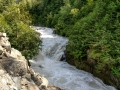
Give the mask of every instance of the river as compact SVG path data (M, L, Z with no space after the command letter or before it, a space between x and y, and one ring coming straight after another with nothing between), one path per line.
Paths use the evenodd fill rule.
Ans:
M38 73L43 76L47 78L49 82L49 85L53 85L57 86L66 90L117 90L114 87L104 84L99 78L95 77L91 74L82 70L79 70L75 68L76 67L70 65L66 62L64 61L60 61L61 58L64 53L65 48L66 50L66 45L68 41L68 39L55 34L53 34L53 29L44 27L35 27L37 32L41 33L42 46L41 45L42 50L39 53L35 58L35 60L30 60L31 64L31 67L36 71L34 72Z

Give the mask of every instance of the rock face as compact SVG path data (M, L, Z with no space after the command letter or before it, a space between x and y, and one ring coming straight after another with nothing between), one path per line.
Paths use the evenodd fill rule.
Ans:
M24 56L22 56L22 54L17 50L13 48L11 48L11 45L6 36L6 33L1 33L0 31L0 90L63 90L59 88L54 86L48 86L48 80L40 75L35 73L33 69L28 66L28 63Z

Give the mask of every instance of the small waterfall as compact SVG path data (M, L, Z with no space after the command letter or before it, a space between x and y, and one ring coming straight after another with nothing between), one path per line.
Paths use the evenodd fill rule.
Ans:
M35 73L39 73L48 79L50 86L51 84L57 86L66 90L117 90L114 87L110 86L107 85L102 82L99 78L95 77L91 74L82 70L79 70L75 68L76 67L70 65L66 62L62 61L60 61L61 58L64 54L64 50L66 49L66 45L68 41L68 39L57 35L55 34L53 34L53 29L49 28L41 27L35 27L37 32L41 33L42 43L42 49L39 53L39 55L37 55L35 60L32 60L30 61L33 69L37 72Z

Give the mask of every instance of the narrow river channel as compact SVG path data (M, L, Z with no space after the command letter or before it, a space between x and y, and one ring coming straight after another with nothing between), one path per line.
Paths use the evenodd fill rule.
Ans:
M42 49L39 53L35 58L35 60L30 60L32 68L34 69L36 73L38 73L43 76L47 78L49 82L50 86L51 84L57 86L66 90L117 90L114 87L110 86L107 85L102 82L99 78L95 77L91 74L82 70L79 70L75 68L76 67L70 65L66 62L64 61L60 61L61 58L64 53L65 48L66 50L66 45L68 41L68 39L55 34L53 34L53 29L44 27L35 27L37 32L41 33L42 45L41 47Z

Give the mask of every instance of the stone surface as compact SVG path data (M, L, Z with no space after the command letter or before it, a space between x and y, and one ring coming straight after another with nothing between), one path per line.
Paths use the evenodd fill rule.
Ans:
M63 90L59 88L54 86L48 86L48 80L40 75L35 73L33 69L28 66L28 62L22 54L17 50L13 48L11 48L11 45L7 38L5 33L1 33L0 31L0 90Z

